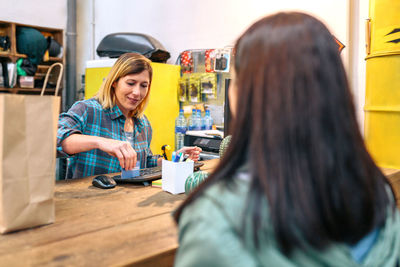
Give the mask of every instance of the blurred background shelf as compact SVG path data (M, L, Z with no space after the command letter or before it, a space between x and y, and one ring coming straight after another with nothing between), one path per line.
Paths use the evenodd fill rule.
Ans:
M12 88L8 88L0 87L0 93L4 93L23 94L34 94L36 95L41 93L42 88L22 88L18 87ZM46 95L51 94L52 96L55 92L55 89L53 88L46 88L45 93Z
M40 31L45 38L50 37L54 39L57 43L61 44L63 51L65 51L64 42L64 33L62 29L53 28L36 26L4 21L0 21L0 36L8 36L10 41L10 46L8 50L4 51L0 51L0 61L11 63L16 63L19 58L28 58L28 55L17 52L17 31L18 27L29 27ZM35 88L21 88L18 82L19 80L17 76L17 84L12 88L0 87L0 93L30 94L40 94L43 80L48 69L52 64L58 62L64 65L65 61L65 54L64 52L59 55L61 57L44 57L44 59L38 66L34 78L34 84ZM54 94L55 89L48 86L45 94ZM64 86L65 81L63 76L61 83L61 86L58 94L61 95L61 90ZM49 83L52 84L52 79L53 73L50 77ZM54 74L57 74L56 70Z

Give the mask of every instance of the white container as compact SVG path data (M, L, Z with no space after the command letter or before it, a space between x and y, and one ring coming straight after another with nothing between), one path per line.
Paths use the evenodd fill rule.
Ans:
M188 162L175 162L169 161L162 159L162 189L173 194L185 193L185 182L188 176L193 173L194 165L194 161Z
M19 79L19 83L21 88L34 88L34 76L20 76Z

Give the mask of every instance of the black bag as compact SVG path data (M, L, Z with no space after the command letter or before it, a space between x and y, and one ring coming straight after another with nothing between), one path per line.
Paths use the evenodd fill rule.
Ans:
M49 37L47 38L48 46L49 56L51 57L55 57L59 56L59 55L61 51L61 45L51 37Z
M1 50L4 51L8 51L6 50L10 49L11 44L10 42L10 38L7 36L0 36L0 49L1 47L0 52Z
M9 81L8 70L7 61L5 59L1 59L0 62L2 66L3 78L4 87L7 88L9 88Z
M21 64L20 67L26 72L27 76L31 76L35 75L37 69L37 65L32 64L30 60L26 58L24 59L23 59Z

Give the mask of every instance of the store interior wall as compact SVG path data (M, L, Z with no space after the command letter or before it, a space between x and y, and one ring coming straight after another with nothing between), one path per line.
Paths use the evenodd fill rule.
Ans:
M174 64L180 52L190 49L219 48L232 45L241 33L256 20L266 15L283 10L297 10L309 13L321 19L338 39L347 46L341 54L346 68L353 75L349 79L353 89L361 130L363 119L363 103L362 97L365 90L363 84L358 82L360 78L364 80L363 76L365 72L360 74L358 64L366 64L358 59L359 45L358 27L365 29L362 23L350 25L350 18L359 18L358 2L369 2L364 0L305 0L301 1L293 0L278 1L266 0L221 0L217 1L209 0L198 1L192 0L161 1L155 0L142 1L136 0L129 1L119 0L110 1L104 0L87 0L77 2L77 59L78 83L80 83L80 76L85 73L85 61L99 58L94 50L105 35L116 32L135 32L148 34L159 40L172 55L168 62ZM348 44L351 39L353 43L351 49ZM350 50L358 56L348 54ZM360 39L363 46L365 39Z
M5 0L0 0L0 20L5 21L17 22L18 23L38 26L55 28L66 29L67 21L67 0L37 0L33 1L29 0L19 0L15 1Z
M349 79L352 86L355 98L356 109L361 130L364 134L364 107L365 101L366 63L365 59L366 55L365 39L366 41L365 23L369 15L369 1L363 0L352 0L352 2L355 2L357 7L354 11L354 16L357 17L357 24L353 26L353 31L355 39L355 45L356 49L354 49L352 54L353 60L351 61L351 65L354 70L351 74L350 79ZM358 32L358 35L355 33Z
M81 49L82 61L99 57L93 53L101 39L107 34L117 32L135 32L148 34L159 40L171 54L170 63L174 63L180 52L186 49L201 49L233 45L237 37L254 21L266 15L282 10L302 10L319 17L327 24L330 29L342 42L347 43L348 35L348 0L329 0L325 1L311 0L298 1L294 0L279 1L265 0L250 0L246 1L234 0L222 0L218 1L208 0L199 1L191 0L162 1L154 0L143 1L135 0L131 1L117 0L113 1L101 0L88 0L78 2L78 11L78 45ZM83 69L85 64L81 64Z
M148 34L159 40L171 54L169 62L173 64L181 51L189 49L221 47L232 45L240 34L253 22L263 16L282 10L298 10L307 12L323 20L334 35L346 45L342 55L343 60L349 75L349 81L352 87L361 128L363 130L363 109L365 93L365 43L364 22L368 15L368 0L305 0L301 1L293 0L278 1L266 0L221 0L217 1L209 0L198 1L192 0L161 1L155 0L142 1L136 0L127 1L123 0L84 0L77 2L77 73L76 78L77 88L81 88L81 75L84 74L86 61L93 59L99 59L95 52L97 45L105 35L115 32L136 32ZM0 0L2 8L0 12L0 20L66 29L67 17L67 0L38 0L34 1L24 0L12 1Z

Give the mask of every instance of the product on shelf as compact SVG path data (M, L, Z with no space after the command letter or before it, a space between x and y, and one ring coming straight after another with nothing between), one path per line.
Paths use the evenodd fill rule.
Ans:
M185 75L183 75L180 79L179 81L178 94L179 101L184 102L187 100L187 95L189 80L188 82L188 77Z
M200 76L200 84L201 92L203 100L212 99L216 99L217 97L217 81L216 74L212 73L205 73Z
M190 51L185 51L181 53L181 72L184 73L192 73L193 71L193 59L192 52Z
M200 83L200 75L196 73L192 74L191 74L189 78L189 88L188 92L189 96L189 101L194 103L199 102L201 102Z

